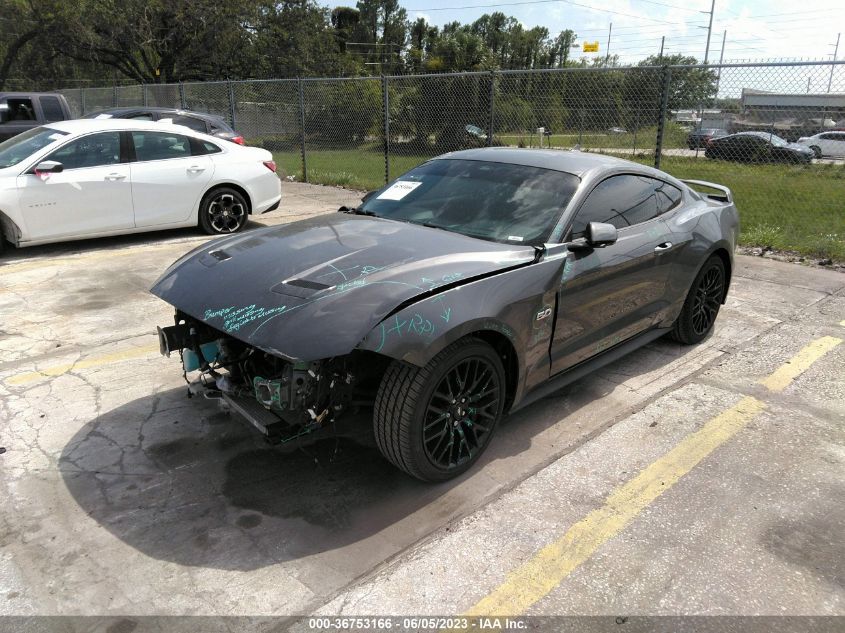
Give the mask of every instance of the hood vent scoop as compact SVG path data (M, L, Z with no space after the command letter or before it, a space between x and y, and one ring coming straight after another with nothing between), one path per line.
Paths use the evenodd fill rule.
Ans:
M275 285L271 289L272 292L279 294L301 298L308 298L322 290L330 288L329 285L304 279L291 279Z
M211 267L220 262L230 259L232 256L221 249L219 249L203 254L199 259L200 263L208 267Z

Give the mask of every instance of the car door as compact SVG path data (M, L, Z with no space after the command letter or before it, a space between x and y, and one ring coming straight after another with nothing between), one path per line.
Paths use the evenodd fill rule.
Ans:
M121 146L121 135L116 130L85 135L69 141L39 161L56 161L63 164L63 172L37 175L32 167L16 178L21 205L31 240L85 235L134 227L130 172L126 146Z
M144 131L130 132L135 159L129 164L132 177L132 196L134 205L136 226L144 227L195 222L201 197L213 175L214 164L208 156L194 154L189 136L167 131Z
M650 328L659 322L668 303L666 293L669 271L667 255L673 251L672 235L660 216L660 210L666 206L658 201L656 192L662 185L661 181L635 174L609 176L595 187L577 211L569 231L570 239L581 237L590 221L611 223L618 228L618 241L613 245L587 251L571 251L564 265L559 291L555 329L551 349L552 374L563 371Z
M820 135L820 147L823 156L845 156L845 132L830 132Z

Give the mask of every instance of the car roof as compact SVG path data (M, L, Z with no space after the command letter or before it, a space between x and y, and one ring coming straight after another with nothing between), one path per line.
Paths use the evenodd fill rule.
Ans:
M168 124L169 123L124 119L107 118L109 119L78 119L48 123L43 126L73 134L79 134L88 132L118 130L149 130L177 132L181 134L191 133L192 134L199 134L183 126Z
M120 107L106 108L86 113L85 117L95 116L103 114L110 114L117 115L129 113L142 112L173 114L192 116L205 119L223 120L223 116L209 113L192 111L179 108L155 106L124 106Z
M621 171L636 171L646 175L652 175L665 178L669 175L656 169L616 157L573 150L549 150L495 147L450 152L434 159L456 159L486 161L528 166L555 170L583 177L592 172Z

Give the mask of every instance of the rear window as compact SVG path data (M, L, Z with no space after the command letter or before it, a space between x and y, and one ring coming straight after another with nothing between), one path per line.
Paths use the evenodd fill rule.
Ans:
M60 121L66 119L58 97L52 96L42 96L39 98L45 120L49 122Z

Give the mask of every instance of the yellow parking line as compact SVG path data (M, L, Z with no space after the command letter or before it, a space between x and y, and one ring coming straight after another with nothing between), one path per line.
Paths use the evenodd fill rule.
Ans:
M61 375L69 371L89 368L122 361L144 357L159 351L159 345L150 345L116 352L71 363L53 366L37 371L22 373L9 378L4 381L10 385L22 385L44 377L53 377Z
M700 429L681 440L675 447L611 493L603 505L572 526L562 537L542 549L531 559L512 572L502 584L468 610L466 616L493 615L497 616L520 615L548 594L575 569L590 558L602 545L617 535L649 505L715 450L733 437L766 406L753 396L745 396L739 402L710 420ZM811 365L842 341L832 337L824 337L809 344L787 363L762 382L774 391L782 390Z
M766 387L771 391L776 392L783 391L796 378L808 369L815 361L841 343L842 339L826 336L812 342L804 348L778 369L759 383Z

